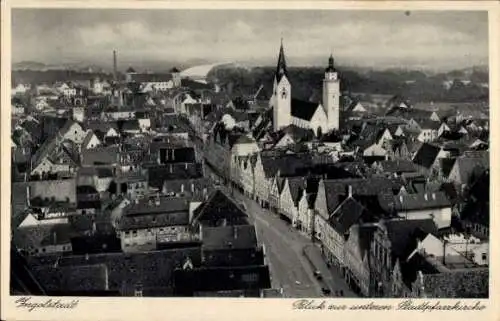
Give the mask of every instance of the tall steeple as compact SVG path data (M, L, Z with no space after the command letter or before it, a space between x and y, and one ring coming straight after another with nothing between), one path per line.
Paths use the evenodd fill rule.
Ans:
M291 124L291 85L288 79L287 69L283 45L283 39L281 39L281 43L273 87L273 94L270 100L270 105L273 109L273 129L276 131Z
M284 75L288 77L287 70L286 62L283 45L283 38L281 38L281 42L278 60L277 65L276 74L275 76L278 83L281 79L283 75Z
M323 83L323 106L326 110L328 126L327 130L330 131L339 129L340 111L340 82L337 71L335 70L333 54L329 56L328 62L328 66L325 70L324 78Z
M331 54L328 61L328 66L326 70L326 72L334 72L336 71L334 65L334 61L333 54Z

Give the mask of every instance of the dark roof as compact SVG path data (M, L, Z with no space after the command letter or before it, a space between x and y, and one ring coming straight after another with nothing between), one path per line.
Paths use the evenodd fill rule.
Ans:
M181 71L177 68L177 67L173 67L170 71L172 73L177 73Z
M431 298L488 298L489 294L489 272L488 268L482 268L480 269L471 269L448 272L449 273L437 273L424 275L424 289L426 297Z
M149 186L160 189L163 188L164 182L168 180L190 179L194 179L203 177L203 169L202 164L198 163L174 163L172 164L147 166L148 174L148 180Z
M303 177L288 177L287 181L292 199L295 205L299 204L300 198L305 187L305 178Z
M434 163L438 154L440 151L440 147L436 146L427 143L423 143L420 147L415 155L413 159L413 162L418 165L422 166L427 169L429 169Z
M329 221L333 228L341 235L343 235L348 232L351 226L359 222L363 215L367 215L367 209L358 202L352 197L348 197L347 199L343 201L331 215Z
M385 160L383 161L379 161L378 164L381 168L383 172L390 173L414 172L418 172L418 168L416 164L408 160Z
M308 121L310 121L312 118L317 109L320 105L317 103L310 102L304 101L297 99L292 98L291 101L291 115L294 117L302 119Z
M463 156L457 158L454 166L458 166L458 168L460 175L461 180L462 178L462 183L466 183L473 173L480 170L485 170L489 168L489 157L471 157Z
M117 146L111 146L107 147L100 147L92 149L88 149L82 150L81 157L82 165L85 166L106 165L110 165L118 163L118 159L119 149Z
M274 177L279 170L281 176L294 176L299 168L305 168L310 166L312 161L311 156L308 152L307 154L273 154L269 155L261 154L261 158L262 164L266 177Z
M194 291L216 291L239 290L263 289L271 287L269 268L266 266L246 266L244 267L228 267L206 268L200 268L183 270L179 269L174 272L175 295L192 296Z
M255 227L252 225L237 225L233 226L211 227L202 227L202 240L203 244L202 246L204 250L240 249L253 249L257 247L257 237Z
M456 159L457 158L441 158L440 161L440 165L441 171L444 177L448 177L455 163Z
M356 178L352 179L344 179L324 180L325 191L327 203L328 212L333 212L337 207L339 203L339 197L347 194L349 185L352 187L352 193L355 197L364 196L377 195L383 193L391 193L394 188L394 184L390 179L382 177L374 177L369 179Z
M236 204L236 201L217 188L212 194L207 201L200 205L195 211L194 215L195 221L199 222L204 226L219 226L224 224L229 225L243 225L248 224L248 216L242 208Z
M433 193L428 193L406 194L396 196L389 202L385 202L381 200L381 204L388 212L392 209L399 211L407 211L429 209L451 207L451 203L443 192L437 192Z
M172 282L173 272L175 268L180 268L188 256L191 260L195 267L200 265L201 257L201 250L199 246L196 247L178 248L171 250L153 251L134 253L104 253L85 255L60 256L30 257L29 264L32 268L39 266L43 268L53 267L57 261L60 267L67 267L64 271L67 276L62 277L59 275L56 277L52 274L39 279L41 284L51 289L61 288L59 280L69 278L74 274L78 274L80 266L98 265L104 264L108 270L108 289L112 291L120 291L122 294L124 284L135 285L141 283L144 290L151 289L155 289L172 290ZM90 276L86 273L82 273L81 277L75 277L74 282L78 282L82 278L88 277L94 279L99 277L101 273L96 273ZM71 268L74 272L69 274ZM129 295L134 295L132 291ZM95 286L95 289L100 287Z
M430 233L435 234L437 231L437 227L432 219L426 219L422 220L392 220L383 222L387 233L388 238L391 243L392 254L394 258L398 258L406 260L409 255L417 246L417 242L416 233L423 238ZM395 260L393 260L393 264L395 264Z
M11 266L10 271L10 290L12 295L46 295L46 291L33 274L24 257L15 248L12 244L10 252L10 262Z
M275 78L278 83L280 82L282 77L284 76L288 77L287 66L283 47L283 43L281 43L280 48L275 74Z
M135 73L136 71L131 67L130 67L125 71L128 73Z
M140 200L136 203L135 202L130 204L124 208L124 216L137 216L151 214L174 213L183 213L189 211L189 203L190 203L188 198L173 198L159 195L144 198Z

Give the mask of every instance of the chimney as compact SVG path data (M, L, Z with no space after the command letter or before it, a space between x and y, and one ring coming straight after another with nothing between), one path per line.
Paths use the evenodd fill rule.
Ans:
M191 183L191 193L194 193L195 189L194 187L194 183Z
M185 163L185 170L188 170L188 163Z
M348 197L351 198L352 198L352 187L350 184L348 187Z
M113 78L116 82L117 78L117 55L115 50L113 50Z
M93 220L92 226L92 230L94 234L97 232L96 222L94 221Z
M428 200L428 196L427 193L424 193L424 198L426 202Z
M434 193L432 193L432 199L435 200L436 200L436 194Z
M26 186L26 198L27 206L30 207L30 197L31 199L30 190L30 186L28 186L30 185Z
M184 184L181 184L181 193L185 192L184 191Z

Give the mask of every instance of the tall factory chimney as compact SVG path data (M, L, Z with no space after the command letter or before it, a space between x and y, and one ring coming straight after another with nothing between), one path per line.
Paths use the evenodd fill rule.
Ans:
M113 50L113 77L114 81L117 81L117 57L116 52L117 51Z

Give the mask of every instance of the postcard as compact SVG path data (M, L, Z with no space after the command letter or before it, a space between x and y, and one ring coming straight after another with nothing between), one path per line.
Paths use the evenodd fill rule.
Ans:
M495 169L490 182L491 163L495 163L495 108L499 103L499 58L500 2L425 2L369 1L365 2L109 1L9 1L2 4L2 195L2 320L133 320L145 318L176 320L201 319L218 320L340 318L442 318L491 320L498 315L498 248L495 208Z

